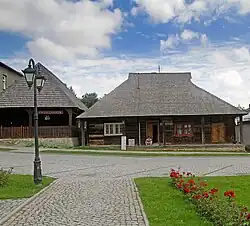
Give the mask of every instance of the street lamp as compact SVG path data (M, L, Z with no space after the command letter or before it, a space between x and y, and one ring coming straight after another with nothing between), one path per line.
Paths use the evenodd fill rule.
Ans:
M33 86L34 94L34 129L35 149L34 170L34 184L38 184L42 182L42 178L41 163L39 152L38 133L38 118L37 97L37 90L40 92L43 87L45 81L45 77L41 75L39 67L39 65L35 65L34 59L30 59L29 62L28 66L26 69L22 70L24 74L26 82L27 82L29 89Z

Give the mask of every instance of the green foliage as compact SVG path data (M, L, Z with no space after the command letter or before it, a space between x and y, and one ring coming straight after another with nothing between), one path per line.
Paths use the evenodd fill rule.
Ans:
M7 185L9 180L10 175L12 172L13 168L11 168L7 171L2 169L0 169L0 187L3 187Z
M245 147L245 151L248 152L250 152L250 145L246 145Z
M248 213L247 207L241 206L237 204L235 199L236 195L233 189L227 190L223 193L223 198L218 195L219 189L215 187L211 189L208 184L205 180L190 173L182 172L172 169L170 175L172 181L172 185L179 190L182 191L185 195L193 204L200 216L208 220L217 226L238 226L249 225L250 221L250 213Z
M93 92L94 93L86 93L82 96L81 100L85 106L89 108L95 104L99 99L97 93Z
M74 90L72 86L70 86L69 89L75 96L77 96L75 91Z

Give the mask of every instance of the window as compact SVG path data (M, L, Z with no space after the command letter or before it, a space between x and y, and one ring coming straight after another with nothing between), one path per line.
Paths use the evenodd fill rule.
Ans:
M175 129L175 135L178 136L191 136L193 135L192 126L192 125L187 123L184 123L180 124L176 124Z
M121 127L123 123L104 123L104 135L107 136L117 136L122 135L122 131Z
M3 89L4 91L7 87L7 76L5 75L3 75L2 80L3 85Z

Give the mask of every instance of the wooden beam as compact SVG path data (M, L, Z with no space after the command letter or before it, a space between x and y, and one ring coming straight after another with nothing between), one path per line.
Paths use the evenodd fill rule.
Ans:
M69 126L72 126L72 122L73 114L72 108L67 108L66 110L68 114L69 118Z
M81 131L81 145L84 146L86 145L86 137L85 139L86 132L85 134L86 128L85 129L86 125L86 121L81 120L81 127L80 125Z
M162 130L163 142L163 146L165 146L165 121L162 121Z
M141 145L141 124L139 120L138 125L138 143L140 147Z
M202 144L205 144L205 138L204 125L204 116L202 116L201 119L201 136Z
M244 141L243 138L244 140L243 135L243 116L240 116L240 142L242 145Z

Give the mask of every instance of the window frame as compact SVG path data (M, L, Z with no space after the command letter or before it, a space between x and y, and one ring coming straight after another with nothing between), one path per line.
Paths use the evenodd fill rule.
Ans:
M121 122L117 122L115 123L104 123L104 136L119 136L123 135L122 130L121 124L122 125L124 124ZM113 129L113 133L110 133L111 127L111 125ZM118 132L120 133L116 133L116 126L118 126ZM108 127L108 134L107 131L107 125Z
M177 123L175 124L174 135L176 137L192 137L193 135L193 130L194 128L192 123L188 123L186 122L184 123ZM181 130L181 133L178 133L179 130Z
M2 77L3 90L6 90L7 88L7 75L3 74Z

